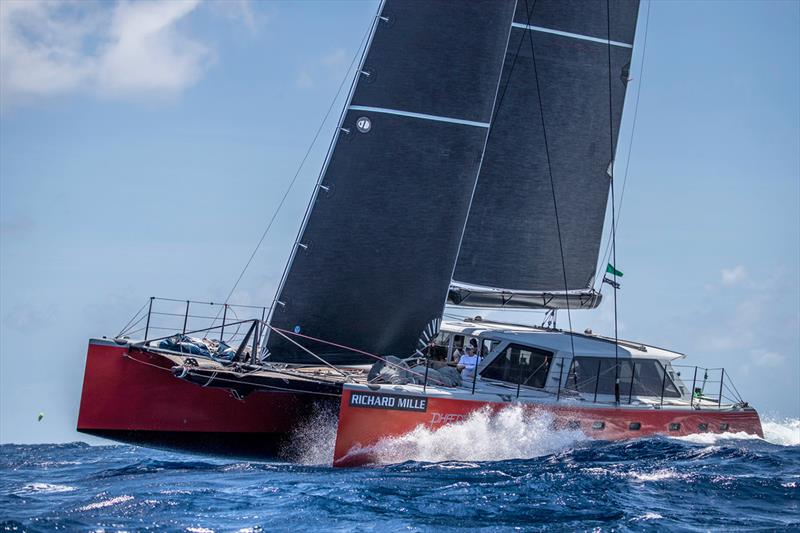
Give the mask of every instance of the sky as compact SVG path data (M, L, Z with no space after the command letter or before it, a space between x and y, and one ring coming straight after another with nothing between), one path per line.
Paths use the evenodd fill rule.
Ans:
M376 1L230 2L8 2L0 7L0 442L63 442L86 439L75 431L88 338L115 335L150 296L223 302L280 202L333 100L334 108L264 242L230 300L239 304L270 305L344 100L334 98L375 12ZM617 267L625 273L618 297L620 336L687 353L689 363L725 368L744 397L768 418L800 418L800 1L697 1L643 1L616 165L621 217L617 237ZM598 310L572 312L573 327L613 335L613 307L608 297ZM489 316L521 321L542 321L539 313L513 312ZM641 86L635 130L632 121L639 82Z

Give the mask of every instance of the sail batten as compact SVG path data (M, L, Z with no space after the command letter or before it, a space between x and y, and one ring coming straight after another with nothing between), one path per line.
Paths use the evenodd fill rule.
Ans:
M379 113L384 113L401 116L430 120L488 128L491 124L487 122L481 122L451 117L439 116L392 109L355 105L351 105L348 109L358 111L369 111Z
M585 40L627 48L632 48L633 44L604 39L595 37L557 30L554 29L520 23L515 22L511 25L515 28L546 33L572 38Z
M337 139L299 240L307 247L297 247L277 298L283 305L276 306L270 320L272 326L378 355L410 356L417 348L419 339L441 316L486 141L515 8L514 0L472 0L409 1L387 0L382 9ZM271 334L267 343L272 361L311 362L310 356L281 337ZM322 343L310 347L333 364L364 363L364 355Z

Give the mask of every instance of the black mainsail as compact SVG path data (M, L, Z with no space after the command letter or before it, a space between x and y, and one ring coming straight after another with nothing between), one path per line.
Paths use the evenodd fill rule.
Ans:
M309 214L306 218L271 313L270 326L381 355L411 355L418 348L420 335L441 316L488 133L515 8L515 0L447 0L429 1L387 0L381 8L359 76ZM317 363L315 358L273 330L267 343L271 361ZM364 356L327 344L307 342L303 343L331 364L364 363Z
M610 183L610 170L619 131L638 12L638 0L519 0L503 70L494 118L455 271L449 301L461 305L504 307L591 308L599 304L599 295L592 291ZM561 236L557 232L556 207Z

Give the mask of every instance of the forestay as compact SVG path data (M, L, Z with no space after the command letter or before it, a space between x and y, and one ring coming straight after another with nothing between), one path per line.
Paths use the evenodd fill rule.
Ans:
M270 325L379 355L410 356L420 347L420 335L441 316L485 145L513 16L514 0L388 1L382 7L367 55L315 199L279 293ZM319 362L309 354L273 331L267 341L271 361ZM366 358L349 350L294 337L333 364L364 363Z
M590 288L594 280L610 181L610 170L622 113L638 10L637 0L519 0L501 80L494 119L457 264L450 302L465 305L544 307L595 307L601 298ZM557 207L564 261L563 269L556 220ZM555 193L555 204L548 166L548 151ZM609 100L609 49L610 53L611 96ZM536 72L531 49L531 37L535 54Z

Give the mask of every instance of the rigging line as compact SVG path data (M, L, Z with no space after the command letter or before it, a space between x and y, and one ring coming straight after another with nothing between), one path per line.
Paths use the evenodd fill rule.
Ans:
M138 325L142 323L142 321L146 319L148 315L145 313L135 322L127 327L121 332L116 336L119 337L126 335L130 336L132 333L132 329ZM147 329L145 328L140 328L140 330Z
M615 238L616 234L616 226L614 172L615 149L614 142L613 109L612 86L611 47L610 42L607 47L608 67L609 113L610 122L609 123L611 166L611 179L610 184L612 204L612 238L611 236L613 263L614 266L612 274L614 279L614 331L615 363L615 402L619 406L620 398L619 367L618 351L619 353L618 324L617 291L616 248ZM607 14L607 37L610 41L610 0L606 0Z
M284 204L289 194L294 186L334 107L348 78L369 34L369 30L364 35L349 66L346 71L344 76L311 142L303 157L297 170L284 193L278 205L272 215L265 229L233 286L229 292L224 302L223 306L228 303L261 246ZM218 320L222 309L219 309L212 325Z
M467 230L469 222L470 213L478 186L485 156L491 134L506 92L510 83L512 73L524 38L524 33L522 36L516 52L514 56L507 80L503 88L502 94L499 94L500 86L502 79L505 61L511 41L511 37L513 32L513 24L517 6L519 0L515 0L511 18L511 25L509 28L497 85L494 96L491 115L489 121L489 128L484 141L478 164L476 179L474 180L472 189L467 207L465 216L458 242L458 251L451 271L450 280L452 281L455 275L458 264L458 260ZM447 304L447 295L441 310L442 314Z
M292 339L276 328L269 325L266 326L268 327L293 344L297 346L307 353L311 355L318 360L335 371L340 374L348 380L353 379L348 374L338 369L338 368L331 364L321 357L315 354L310 350Z
M125 333L129 327L133 327L132 323L145 308L149 304L150 300L147 300L142 306L133 316L117 335L118 337ZM141 319L138 320L141 321ZM142 315L145 316L147 315Z
M634 111L627 153L625 169L620 196L620 201L617 207L616 221L611 221L618 227L621 216L621 211L623 204L631 158L633 141L635 137L635 132L637 121L638 111L645 61L646 48L650 14L650 8L653 0L649 0L648 5L647 12L645 20L645 24L639 75L637 82L636 98L634 104ZM602 256L603 260L600 262L600 266L595 277L595 283L598 283L598 279L601 279L603 267L602 265L606 264L610 253L611 240L609 238ZM602 281L600 281L597 289L600 294L604 287Z
M253 382L234 380L218 377L217 380L237 384L252 385L252 386L297 393L304 393L318 395L325 395L335 397L340 397L340 395L321 392L309 392L275 386L264 385L259 383ZM125 357L135 362L171 373L171 368L167 368L135 358L128 354L123 357ZM197 376L197 373L191 374Z
M336 129L330 140L323 164L317 178L314 190L309 200L288 259L284 266L279 283L272 300L271 310L266 322L271 322L275 310L275 306L287 280L291 266L296 256L298 245L304 233L310 218L312 209L316 202L320 188L339 138L345 118L352 100L365 63L367 54L378 28L380 20L389 20L381 16L386 0L381 0L376 13L351 63L351 68L358 58L356 70L351 82L346 99L339 116ZM269 333L265 339L269 340ZM343 84L347 78L346 74Z
M424 377L424 374L415 371L401 365L396 364L383 357L361 350L321 339L268 325L266 326L279 333L287 334L292 336L306 339L328 345L347 350L364 355L368 356L383 362L387 365L420 377ZM439 384L444 385L444 383L434 378L428 378Z
M572 332L572 327L567 276L563 246L553 175L546 130L542 99L537 68L535 50L533 40L533 31L528 31L529 40L531 51L538 103L549 177L551 188L558 239L566 299L569 330ZM535 7L536 0L528 12L528 0L525 0L526 4L527 17L529 26L531 20L533 11ZM570 340L572 356L575 356L574 336L570 334Z

